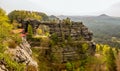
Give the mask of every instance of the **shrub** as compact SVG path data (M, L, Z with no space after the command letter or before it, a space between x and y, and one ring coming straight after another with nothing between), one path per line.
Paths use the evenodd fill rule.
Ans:
M55 33L51 35L51 39L56 43L59 41L58 37L56 33Z
M26 71L37 71L36 67L32 65L28 65Z
M68 62L67 61L66 66L67 71L73 71L74 69L73 68L74 66L72 62Z
M83 43L82 46L82 51L85 53L89 47L90 46L86 43Z
M16 41L10 40L8 42L8 47L11 48L16 48L17 44L14 42Z
M44 34L43 33L42 29L37 28L39 29L37 29L37 34L40 35Z

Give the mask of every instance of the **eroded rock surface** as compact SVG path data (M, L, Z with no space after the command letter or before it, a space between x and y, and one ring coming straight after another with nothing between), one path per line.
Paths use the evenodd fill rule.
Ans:
M32 52L30 48L30 46L26 40L26 39L23 38L23 42L18 46L15 48L9 48L4 52L9 54L13 57L10 57L17 62L20 63L25 63L26 67L27 70L27 66L31 66L34 67L35 70L33 71L39 71L37 69L38 65L36 61L32 58ZM3 65L3 67L4 67L4 66Z
M8 71L8 69L6 67L6 63L4 59L0 60L0 71Z

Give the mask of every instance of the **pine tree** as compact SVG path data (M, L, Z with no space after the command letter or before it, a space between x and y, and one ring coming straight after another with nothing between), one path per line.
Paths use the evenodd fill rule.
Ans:
M27 38L30 39L33 37L33 30L31 25L28 25L28 34Z

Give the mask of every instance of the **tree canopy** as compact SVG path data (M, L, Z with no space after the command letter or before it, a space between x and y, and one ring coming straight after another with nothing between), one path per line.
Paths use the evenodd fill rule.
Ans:
M14 34L12 33L13 25L9 23L9 20L6 14L5 15L5 11L1 8L0 9L0 50L2 50L3 50L5 46L8 46L4 43L7 42L7 44L9 40L13 40L12 41L17 43L17 42L21 40L21 38L19 38L19 34ZM1 52L2 51L0 51L0 52Z
M15 10L11 12L8 14L8 18L9 17L11 21L21 19L31 19L44 20L48 20L48 16L44 13L39 12L35 12L23 10Z

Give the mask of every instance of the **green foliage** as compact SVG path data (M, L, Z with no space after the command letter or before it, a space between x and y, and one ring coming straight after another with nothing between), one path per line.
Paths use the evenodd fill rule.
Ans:
M79 66L80 71L85 71L86 68L85 67L88 62L88 56L84 55L84 57L82 56L80 60L80 68Z
M98 53L102 53L103 49L103 45L96 44L96 52Z
M85 54L86 52L89 47L90 46L86 43L83 43L82 46L82 50Z
M44 50L42 50L39 48L32 48L33 54L34 59L37 61L38 65L38 67L39 71L50 71L50 67L53 65L49 65L50 63L51 62L46 59L49 57L47 57L43 54Z
M0 53L0 60L5 59L3 60L7 63L6 66L9 71L24 71L25 69L25 65L20 63L18 63L11 59L9 55L7 54Z
M106 59L107 67L109 71L117 71L116 67L117 68L115 61L115 58L112 48L108 48L110 49L106 52Z
M38 35L42 35L43 34L42 29L37 29L37 33Z
M117 54L118 56L119 50L118 48L114 48L113 50L115 57Z
M0 8L0 41L1 41L5 40L8 35L9 34L11 29L11 25L9 24L8 23L8 18L5 14L5 11L4 10Z
M28 25L28 33L27 37L28 39L32 39L33 35L33 30L31 25Z
M67 61L66 66L67 71L74 71L74 66L72 62L68 62Z
M51 33L47 32L46 31L45 36L50 36L50 34Z
M4 55L4 51L5 51L7 46L10 47L14 48L15 46L16 48L17 44L19 44L21 41L21 37L20 39L19 34L13 34L12 31L13 25L12 25L8 22L9 20L7 16L5 15L5 11L4 10L0 8L0 60L4 60L6 62L6 66L8 70L9 68L9 71L24 71L25 67L25 65L23 64L18 63L12 60L10 56L11 55L5 54ZM13 41L8 41L8 40L12 40Z
M0 53L3 53L6 49L5 45L1 43L0 44Z
M67 24L71 24L71 22L70 18L66 17L68 18L64 19L63 18L63 22Z
M8 17L5 15L5 11L1 8L0 9L0 26L2 23L6 23L8 21Z
M5 11L4 10L0 8L0 28L1 26L0 31L0 46L1 44L0 49L1 49L0 52L3 52L4 49L7 45L6 44L9 39L14 40L15 43L18 44L21 42L21 39L18 34L13 34L12 31L13 25L9 24L9 22L7 21L9 21L7 16L5 15Z
M57 43L59 40L57 34L56 35L55 33L51 35L52 43L57 44Z
M23 19L31 19L44 20L48 20L48 16L46 14L38 12L34 12L22 10L16 10L12 11L12 12L8 14L8 16L13 23L14 20Z
M69 35L67 38L68 42L72 42L72 37Z
M22 24L18 24L17 21L13 21L12 26L13 24L13 29L19 29L17 28L22 26Z
M117 56L116 52L117 54L117 50L107 45L97 44L96 47L96 51L95 56L88 56L87 54L88 52L87 51L88 47L87 49L88 45L89 44L84 43L83 45L82 43L82 48L80 52L83 52L84 54L85 55L81 55L80 61L80 65L79 70L82 71L89 71L87 70L92 71L96 70L94 71L98 70L105 71L103 70L108 71L116 71L117 67L115 62L116 60L115 54Z
M80 36L78 40L80 41L84 40L83 36Z
M49 47L49 41L50 41L48 37L42 37L40 42L40 46L43 47Z
M20 44L22 40L19 33L15 33L17 34L12 34L11 37L12 41L13 39L15 43L19 45Z
M114 53L117 53L117 50L112 50L115 49L107 45L105 45L97 44L96 50L97 48L97 53L98 53L102 55L103 55L103 60L105 61L107 70L110 71L117 71L117 67L115 62L116 58L115 56L118 55Z

